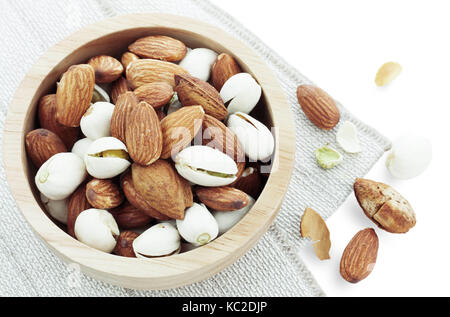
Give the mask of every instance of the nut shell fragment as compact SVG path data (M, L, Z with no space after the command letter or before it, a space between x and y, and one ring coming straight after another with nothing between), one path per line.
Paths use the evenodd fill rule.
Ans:
M326 224L322 217L316 212L312 208L307 208L304 213L301 220L300 229L301 236L304 238L310 238L313 242L314 250L317 256L321 261L330 259L329 251L331 247L330 233Z

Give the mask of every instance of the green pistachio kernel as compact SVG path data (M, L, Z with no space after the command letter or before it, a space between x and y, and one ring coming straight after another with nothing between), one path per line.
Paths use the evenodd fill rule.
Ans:
M319 165L320 166L325 169L331 169L335 167L340 164L343 160L343 156L337 151L327 146L325 146L316 150L315 154L317 161Z

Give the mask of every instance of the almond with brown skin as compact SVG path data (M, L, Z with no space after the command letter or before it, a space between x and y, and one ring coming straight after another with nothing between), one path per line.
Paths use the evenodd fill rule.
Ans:
M160 109L159 109L155 111L157 112L156 113L158 117L158 118L160 121L161 122L166 116L165 112Z
M75 238L74 228L75 226L75 222L79 214L83 211L92 208L88 201L86 197L86 184L81 184L78 188L71 196L69 200L68 206L68 210L67 223L68 234Z
M126 126L129 121L132 110L136 108L139 102L139 101L133 92L127 92L120 95L116 102L112 117L111 118L111 126L110 124L111 135L126 144Z
M156 83L151 83L143 85L133 91L137 97L140 101L144 101L146 102L156 109L158 109L164 106L169 103L173 96L174 92L172 86L164 82Z
M145 102L140 102L132 111L126 125L126 144L129 154L133 161L144 166L149 165L158 160L161 154L163 143L161 125L159 120L153 107Z
M242 71L238 64L233 57L225 53L218 56L212 68L211 74L213 85L219 93L226 81L233 76L237 74L242 72Z
M115 208L121 205L124 199L123 194L121 193L119 188L112 180L108 179L101 180L99 179L93 179L87 183L86 188L86 197L88 201L94 208L101 209L110 209Z
M59 136L69 150L73 147L74 143L78 140L79 132L79 128L73 128L64 126L57 122L56 117L56 111L57 105L56 98L56 94L49 95L43 96L40 100L38 108L38 115L40 126L41 128L49 130Z
M119 227L125 229L131 229L140 228L145 226L151 222L153 218L149 216L141 210L135 207L128 202L125 202L120 206L114 209L110 210L110 214L111 213L115 219Z
M171 62L176 62L180 61L185 57L187 50L185 44L180 41L170 37L166 36L158 36L150 36L144 37L139 39L128 47L130 51L141 57L154 59L166 61Z
M121 62L123 66L124 69L126 70L129 64L132 63L132 62L141 59L135 54L130 52L126 52L122 55L121 60Z
M175 81L176 85L175 90L182 105L187 106L199 105L203 107L206 114L210 115L222 122L228 116L228 112L218 91L212 86L206 82L189 75L175 75Z
M204 117L204 109L200 106L191 106L189 107L184 107L177 111L172 113L164 118L161 122L161 126L163 137L163 149L161 154L161 158L166 159L178 153L190 144L202 126L202 121Z
M95 72L91 65L84 64L72 66L65 72L60 81L57 88L56 98L57 104L56 114L57 122L65 126L72 127L79 127L81 118L89 107L92 99L95 83Z
M310 120L314 124L321 129L330 130L336 126L340 119L340 113L333 99L324 91L316 86L308 85L302 85L298 87L297 93L298 101L305 114Z
M169 217L161 213L155 209L137 193L133 183L131 175L131 171L127 171L123 176L121 180L121 185L123 191L125 195L130 204L131 204L136 208L152 218L163 221L171 219ZM191 194L192 197L192 191Z
M128 81L125 77L120 77L119 79L114 82L111 91L111 100L113 104L116 104L117 100L120 95L130 91L132 91L131 87Z
M366 278L372 271L376 262L379 244L378 237L374 229L368 228L357 233L349 243L343 253L340 264L340 272L342 277L347 281L351 283L357 283Z
M126 74L127 78L131 85L135 89L146 84L156 82L165 82L175 88L175 81L174 76L176 75L187 74L188 72L180 66L176 64L168 62L152 59L141 59L131 63L126 70Z
M124 70L123 65L116 59L110 56L104 55L100 55L91 58L87 63L94 68L95 74L95 79L96 83L100 84L105 83L110 83L118 79L122 74Z
M262 177L256 168L252 167L247 167L244 171L241 177L236 180L235 183L231 184L230 186L234 187L246 193L252 197L252 198L257 199L261 193L262 185Z
M248 195L245 193L235 188L229 187L215 187L209 188L201 187L197 187L195 190L196 195L200 201L213 210L218 211L233 211L241 209L247 206L249 202Z
M28 155L36 167L39 167L55 154L60 153L67 152L67 148L61 139L54 133L48 130L44 129L37 129L28 133L25 140L26 147Z
M185 195L187 190L183 187L181 178L172 165L164 160L159 160L146 167L134 163L132 166L132 179L137 192L143 198L155 209L173 219L184 219L184 213L186 205Z
M138 233L130 231L125 231L121 233L117 239L117 243L115 248L113 251L114 254L125 257L130 257L135 258L136 256L134 252L133 246L133 242L139 235Z

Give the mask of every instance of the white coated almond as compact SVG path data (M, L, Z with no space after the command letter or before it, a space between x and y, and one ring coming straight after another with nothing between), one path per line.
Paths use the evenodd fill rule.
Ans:
M187 242L191 243L196 246L204 245L212 241L217 237L219 230L217 222L205 205L201 204L194 203L194 205L185 211L185 216L183 220L177 220L177 227L180 234Z
M187 71L188 71L191 76L198 78L204 81L208 81L210 77L211 71L212 66L216 60L218 55L217 53L209 49L205 48L198 48L188 51L184 59L178 64Z
M77 155L84 160L84 157L89 147L93 142L91 139L87 138L84 138L79 140L74 144L72 149L71 152Z
M166 256L177 252L180 248L180 237L176 228L169 223L161 223L151 227L134 240L133 247L135 254L138 258L144 258Z
M50 216L57 220L58 221L64 224L67 224L68 206L68 199L58 200L51 200L43 194L41 192L40 197L41 195L41 200Z
M228 103L228 112L231 114L238 112L249 114L252 111L259 101L261 97L262 91L261 87L249 73L240 73L229 78L222 88L220 94L225 104Z
M213 211L213 215L217 222L219 227L219 233L220 235L225 233L237 224L248 212L254 205L255 201L251 196L248 196L249 200L249 204L245 207L239 210L233 211Z
M84 135L90 139L95 140L104 137L111 136L110 128L111 118L114 111L115 106L113 104L106 102L97 102L89 107L88 109L81 119L80 123L80 127Z

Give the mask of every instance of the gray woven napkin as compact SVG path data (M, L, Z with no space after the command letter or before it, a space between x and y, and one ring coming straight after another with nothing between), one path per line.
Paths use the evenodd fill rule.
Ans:
M295 169L285 201L275 222L255 247L229 268L209 279L190 286L164 291L139 291L121 288L104 283L78 273L76 266L64 264L35 236L17 208L7 186L3 167L0 172L0 268L0 295L31 296L320 296L325 295L298 256L298 250L305 242L300 239L298 230L301 215L306 206L310 206L328 218L344 201L351 191L354 178L365 175L390 145L389 141L350 114L346 109L339 105L343 121L350 120L358 127L363 150L359 155L345 155L345 162L331 171L324 171L317 166L313 153L316 148L326 143L335 144L334 131L329 132L321 131L310 123L298 106L295 93L298 85L310 82L261 41L226 13L204 0L121 0L111 1L80 0L58 1L51 0L27 1L2 0L0 4L0 16L2 23L2 44L0 48L0 86L2 90L0 97L0 125L2 129L9 104L17 87L33 63L50 47L70 34L84 26L106 18L127 13L162 12L188 16L220 27L253 48L276 74L285 92L295 116L297 145Z

